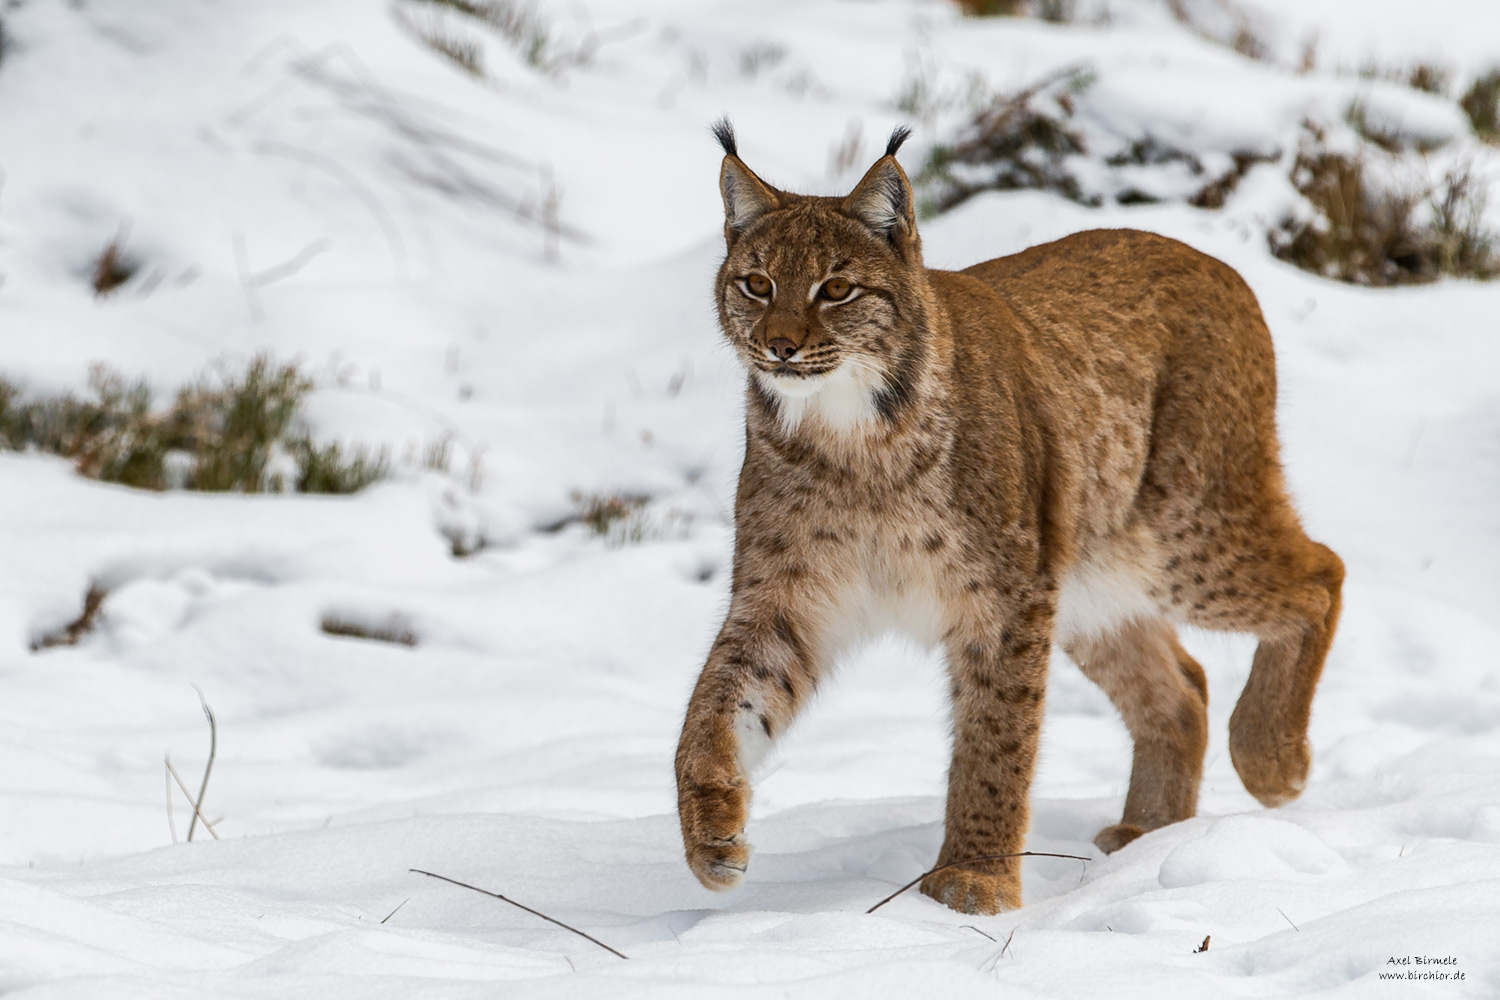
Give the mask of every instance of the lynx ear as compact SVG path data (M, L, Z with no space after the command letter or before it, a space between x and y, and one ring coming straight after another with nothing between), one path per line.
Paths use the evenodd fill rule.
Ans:
M895 243L911 237L916 231L913 196L907 176L895 158L895 153L910 133L905 127L898 127L892 134L885 155L874 164L842 204L843 211L862 222L873 231Z
M741 232L763 215L780 207L780 200L776 191L757 177L738 157L736 141L732 127L727 118L722 118L712 126L712 131L726 153L721 170L720 187L725 209L726 239Z
M726 229L735 234L741 232L763 215L779 207L780 203L775 191L763 182L736 156L726 156L721 169L720 184L725 209Z

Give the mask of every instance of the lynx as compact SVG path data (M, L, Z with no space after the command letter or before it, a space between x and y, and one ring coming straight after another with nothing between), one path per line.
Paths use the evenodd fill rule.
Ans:
M727 253L714 287L721 329L747 371L745 456L738 486L731 606L690 699L675 761L682 835L690 868L705 887L728 890L744 878L751 850L745 836L752 770L813 694L839 653L876 632L898 627L945 651L954 727L942 850L921 891L958 911L989 914L1022 905L1019 859L993 857L1023 850L1051 645L1057 642L1118 707L1135 747L1122 819L1094 838L1105 853L1195 813L1207 737L1206 673L1179 644L1174 624L1253 633L1259 639L1248 681L1229 721L1231 760L1246 789L1269 808L1299 795L1312 761L1306 736L1313 694L1339 618L1343 564L1334 552L1306 537L1283 481L1275 422L1275 371L1271 337L1252 292L1232 268L1169 238L1132 230L1088 231L956 272L924 268L911 187L895 156L908 131L896 129L884 154L846 197L799 196L769 186L743 163L727 120L714 127L725 153L720 176Z

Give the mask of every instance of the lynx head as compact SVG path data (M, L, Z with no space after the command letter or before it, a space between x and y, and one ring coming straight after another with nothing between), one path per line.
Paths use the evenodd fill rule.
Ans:
M734 134L727 120L719 120L713 130L725 152L719 180L725 209L726 256L716 283L721 328L749 372L752 396L771 409L789 432L809 418L838 433L886 420L894 421L910 398L924 351L922 338L930 295L923 266L910 184L895 155L910 131L901 126L892 133L885 153L846 197L792 195L766 184L739 158Z

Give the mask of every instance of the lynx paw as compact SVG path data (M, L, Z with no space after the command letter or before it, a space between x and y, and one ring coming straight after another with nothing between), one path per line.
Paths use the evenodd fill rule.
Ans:
M1247 735L1236 730L1233 718L1231 724L1230 752L1233 764L1245 788L1266 807L1274 808L1298 797L1305 787L1311 763L1311 749L1304 735L1280 740L1272 736L1259 733Z
M1019 908L1021 904L1019 880L1011 876L974 871L958 868L948 868L925 877L920 885L921 892L962 913L991 915L1007 910Z
M719 892L734 888L742 881L748 865L750 848L743 831L748 811L748 794L742 785L718 786L696 785L682 794L679 807L687 861L694 874L705 887Z
M1135 824L1122 822L1101 829L1094 839L1094 844L1106 854L1112 853L1131 843L1145 832L1141 827Z

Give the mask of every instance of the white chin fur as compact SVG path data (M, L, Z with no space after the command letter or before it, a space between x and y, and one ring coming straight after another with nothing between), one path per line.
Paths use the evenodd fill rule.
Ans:
M795 431L806 419L818 422L830 430L842 433L873 423L875 416L875 394L881 384L880 375L867 366L846 360L830 373L814 376L790 376L756 372L762 384L777 399L780 418L787 431Z
M834 378L837 372L820 375L808 376L797 376L772 374L765 376L764 380L769 381L774 391L782 396L797 399L804 399L818 393Z

